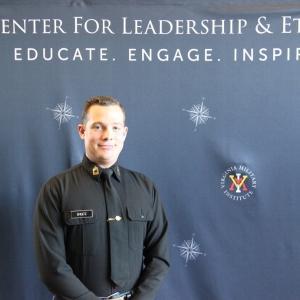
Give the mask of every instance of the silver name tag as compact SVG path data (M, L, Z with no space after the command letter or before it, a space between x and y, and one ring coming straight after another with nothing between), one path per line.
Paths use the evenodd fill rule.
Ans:
M93 210L73 210L75 211L71 211L71 219L80 218L93 218Z

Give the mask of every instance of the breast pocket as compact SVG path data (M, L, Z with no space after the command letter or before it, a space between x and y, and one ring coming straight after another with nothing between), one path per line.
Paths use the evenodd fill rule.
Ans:
M128 225L128 230L129 244L130 248L137 250L143 250L144 242L147 232L147 223L153 220L153 213L151 209L150 208L144 209L146 208L132 208L128 207L127 209Z
M66 250L78 255L95 255L99 249L99 242L100 244L99 235L99 231L101 226L99 226L99 221L97 217L94 213L89 213L84 216L85 211L68 211L64 212L65 234L65 238ZM76 212L76 214L73 213Z

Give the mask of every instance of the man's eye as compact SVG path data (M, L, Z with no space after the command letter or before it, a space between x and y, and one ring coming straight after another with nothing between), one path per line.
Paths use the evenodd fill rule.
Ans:
M102 130L102 127L100 125L96 125L93 127L97 130Z
M113 128L114 131L120 131L121 129L121 127L115 126Z

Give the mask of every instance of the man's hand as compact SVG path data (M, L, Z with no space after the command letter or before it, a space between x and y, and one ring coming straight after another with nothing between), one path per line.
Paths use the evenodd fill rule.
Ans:
M124 296L120 296L122 297L114 298L116 297L112 298L108 297L109 298L105 297L101 297L98 299L106 299L119 300L124 300L125 299Z

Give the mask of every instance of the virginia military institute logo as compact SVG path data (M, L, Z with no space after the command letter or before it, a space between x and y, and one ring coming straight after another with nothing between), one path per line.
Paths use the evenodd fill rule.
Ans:
M255 175L249 168L244 165L235 165L226 169L221 178L220 186L226 196L231 199L236 201L240 201L248 199L254 195L256 188L256 179Z

